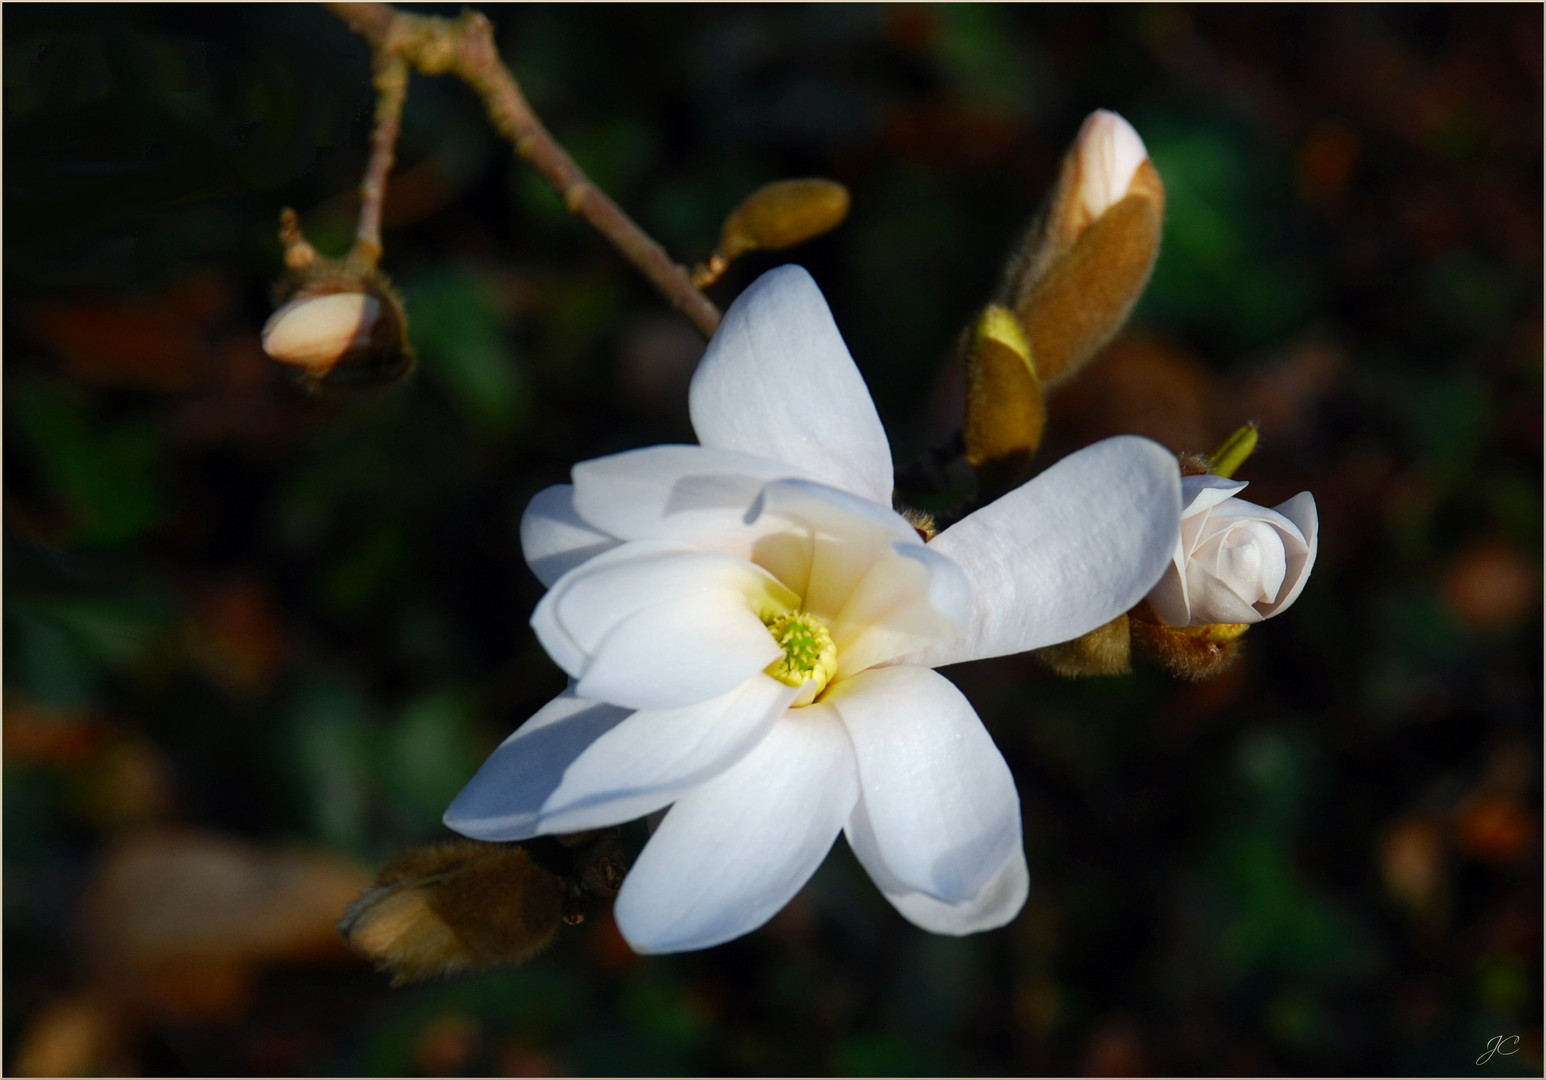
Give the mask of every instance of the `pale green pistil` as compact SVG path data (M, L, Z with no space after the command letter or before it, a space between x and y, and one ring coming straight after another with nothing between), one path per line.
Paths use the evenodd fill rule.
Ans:
M837 670L837 650L826 625L815 616L800 612L789 612L775 617L766 623L771 634L784 651L784 656L764 669L768 675L790 686L800 687L811 681L815 683L810 699L822 692ZM805 704L806 700L797 699L796 704Z

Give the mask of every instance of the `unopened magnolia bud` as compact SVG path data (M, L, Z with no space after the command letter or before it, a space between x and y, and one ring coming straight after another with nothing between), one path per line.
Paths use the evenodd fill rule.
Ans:
M1126 674L1131 671L1132 640L1128 616L1124 613L1106 624L1070 641L1035 650L1034 655L1063 677L1101 676Z
M263 349L272 359L313 371L327 371L350 351L368 346L381 316L381 301L362 293L334 293L326 295L303 295L283 305L271 315L262 332Z
M780 250L795 246L828 232L844 220L850 207L850 194L842 184L827 179L807 178L778 181L765 185L749 195L725 221L719 243L719 253L729 261L751 250Z
M1026 338L1014 314L999 305L988 306L966 336L967 398L963 432L967 461L978 470L980 494L985 501L1010 489L1023 477L1040 442L1045 424L1045 409L1041 387Z
M396 384L412 372L414 360L407 342L407 328L402 301L372 258L361 258L357 252L343 259L322 258L305 239L293 209L282 211L279 235L288 272L275 286L275 310L262 329L262 347L272 359L299 369L304 383L313 391L337 389L368 389Z
M376 886L357 899L338 925L350 946L393 974L393 985L502 964L522 964L553 942L565 915L565 888L559 877L535 863L522 847L469 841L459 841L410 851L382 869Z
M1042 383L1049 386L1070 375L1102 348L1124 324L1149 278L1159 249L1165 197L1163 185L1137 132L1118 115L1103 110L1089 116L1063 163L1058 182L1006 271L999 300L1016 313L1024 327Z
M1212 624L1253 624L1282 612L1294 603L1307 583L1318 550L1318 519L1314 498L1307 491L1272 509L1234 497L1248 485L1213 474L1182 477L1181 529L1170 565L1146 598L1158 622L1168 626L1194 627Z
M272 314L262 331L262 345L271 358L299 369L311 389L365 389L396 384L411 372L414 360L406 339L406 324L401 301L377 270L360 270L348 262L317 261L306 273L307 277Z

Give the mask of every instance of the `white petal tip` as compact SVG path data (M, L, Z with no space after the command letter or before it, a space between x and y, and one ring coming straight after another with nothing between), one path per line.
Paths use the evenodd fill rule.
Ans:
M308 368L327 368L350 350L368 343L381 312L380 302L373 297L360 293L336 293L298 298L278 308L270 317L262 330L262 346L270 357L281 362Z
M1130 123L1118 114L1105 110L1097 110L1086 119L1078 138L1081 199L1091 218L1097 218L1113 205L1126 196L1135 174L1148 155L1144 142Z

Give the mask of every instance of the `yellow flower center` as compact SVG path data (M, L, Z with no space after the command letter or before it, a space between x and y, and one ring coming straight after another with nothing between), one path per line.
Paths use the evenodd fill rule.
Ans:
M814 689L796 699L795 705L807 704L824 689L837 670L837 650L826 624L813 615L801 612L788 612L763 619L771 634L784 651L784 657L771 663L765 670L768 675L790 686L799 687L813 681Z

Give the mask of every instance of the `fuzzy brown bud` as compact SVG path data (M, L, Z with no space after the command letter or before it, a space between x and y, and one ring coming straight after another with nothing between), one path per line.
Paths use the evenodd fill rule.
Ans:
M1220 674L1238 658L1241 637L1248 628L1247 624L1213 624L1183 627L1171 627L1134 617L1129 619L1133 649L1137 654L1157 663L1173 675L1191 681L1202 681Z
M1108 343L1125 322L1149 278L1159 249L1165 198L1164 187L1139 136L1123 118L1103 110L1090 115L1063 163L1057 184L1006 271L1000 301L1016 312L1024 327L1041 380L1048 386L1073 373Z
M376 886L362 895L339 922L339 929L351 947L393 974L393 985L497 965L525 963L555 939L565 914L565 890L560 878L534 862L522 847L465 840L411 850L382 869Z
M1104 676L1126 674L1131 671L1132 639L1128 616L1124 613L1113 620L1073 640L1035 650L1034 655L1059 675L1067 677Z

